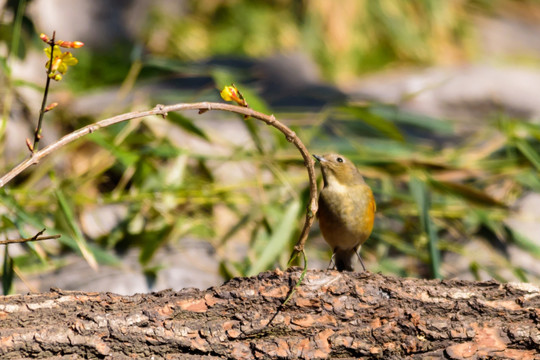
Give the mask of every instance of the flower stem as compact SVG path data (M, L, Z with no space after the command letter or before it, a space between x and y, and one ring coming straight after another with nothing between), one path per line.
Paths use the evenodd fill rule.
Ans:
M34 140L32 148L32 152L35 153L38 149L38 144L41 137L42 123L45 112L45 108L46 106L49 89L51 78L48 76L52 73L52 68L54 52L55 36L55 31L53 31L52 39L50 40L49 44L51 48L49 63L49 67L47 71L47 78L41 108L39 114L38 124L37 125L34 136Z

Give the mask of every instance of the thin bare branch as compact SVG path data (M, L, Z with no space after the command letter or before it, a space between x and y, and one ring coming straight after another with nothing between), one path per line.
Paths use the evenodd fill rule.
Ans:
M125 121L155 115L167 116L167 112L187 110L199 110L200 113L212 110L226 111L240 114L258 119L275 128L284 134L287 140L295 145L301 154L308 172L310 191L310 197L307 210L305 223L295 248L295 252L302 252L310 229L314 221L318 207L317 202L317 188L314 164L314 161L305 146L295 133L288 127L279 121L272 115L267 115L245 107L221 103L202 102L198 103L166 105L158 105L151 110L126 113L91 124L64 136L56 142L34 153L27 159L19 164L0 179L0 189L15 177L32 165L38 164L40 160L64 146L86 135L105 127Z
M39 241L44 240L57 239L61 237L61 235L51 235L49 236L36 236L28 238L11 239L7 240L0 240L0 245L16 243L21 243L33 241Z

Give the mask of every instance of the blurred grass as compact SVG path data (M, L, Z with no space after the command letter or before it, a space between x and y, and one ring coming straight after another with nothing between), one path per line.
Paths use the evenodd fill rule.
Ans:
M421 227L428 240L428 247L431 271L431 276L434 278L442 278L440 267L441 266L440 251L438 244L439 240L438 239L437 231L429 213L431 204L426 184L419 177L414 174L411 174L409 184L410 190L418 208Z
M7 236L31 236L33 231L46 227L47 233L63 235L58 243L27 244L12 258L4 251L3 291L10 290L14 266L25 272L42 271L62 266L62 254L76 252L95 268L102 264L119 264L119 254L136 247L145 272L154 275L161 265L154 260L155 253L187 236L204 239L214 247L223 277L251 275L276 266L285 266L303 221L307 198L307 177L300 154L278 132L255 121L209 113L198 116L170 113L167 119L149 118L113 126L82 139L53 155L0 191L2 215L0 230ZM370 270L409 276L444 277L457 275L444 262L452 255L457 255L468 272L479 279L486 274L501 280L513 279L508 273L524 281L540 281L540 275L519 264L511 264L504 248L515 246L538 259L540 246L505 224L515 200L532 191L540 192L540 125L499 114L480 120L486 124L468 133L459 133L452 121L406 113L389 104L366 103L329 106L319 113L274 114L289 124L313 153L341 152L357 164L376 194L379 210L372 239L362 248ZM126 84L122 91L128 93L133 81L125 81L131 68L142 79L183 71L212 77L216 89L235 81L253 108L268 113L273 112L255 88L238 80L238 74L220 67L205 68L167 59L198 60L217 55L263 56L299 48L315 58L327 78L337 80L391 66L457 62L474 54L471 15L508 4L504 1L343 1L339 7L328 1L305 2L289 0L263 2L206 0L188 2L188 17L152 12L145 34L150 55L127 54L129 47L120 47L103 56L88 49L79 52L80 64L70 71L69 88L81 96L90 88L98 92L103 86ZM89 211L115 205L126 211L108 230L100 233L82 221ZM46 120L65 132L99 119L82 116L62 123L69 115L52 112ZM19 102L18 86L28 86L11 77L9 60L3 56L2 91ZM170 95L176 102L188 98L194 101L215 100L217 92L186 93L179 90ZM234 141L221 133L220 122L227 122L245 136L245 142ZM483 258L468 249L477 242L491 251ZM331 255L324 243L316 254L325 264ZM150 96L131 104L137 108L154 105ZM315 225L307 249L315 247L320 236ZM202 146L195 149L176 138L179 134L182 140L196 139ZM13 103L4 103L2 111L4 124ZM133 66L143 58L141 70ZM8 44L21 43L13 37ZM14 160L3 158L3 165Z
M406 1L383 0L379 1L361 0L341 0L339 6L329 1L308 1L286 0L261 2L243 1L208 0L187 2L186 10L189 16L179 21L176 15L155 11L152 15L148 24L147 40L154 52L170 55L188 60L198 60L212 55L232 54L256 57L300 49L308 53L319 63L326 77L345 80L349 76L381 69L396 64L406 64L451 63L462 60L473 52L471 7L485 9L495 5L474 1L440 1L436 0Z

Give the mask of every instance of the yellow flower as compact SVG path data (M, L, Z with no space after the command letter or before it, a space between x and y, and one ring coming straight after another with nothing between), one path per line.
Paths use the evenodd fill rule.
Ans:
M78 60L69 52L62 53L59 46L55 45L53 49L53 61L51 71L48 75L51 79L58 80L62 79L60 75L55 73L65 74L67 71L69 66L73 66L77 64ZM51 52L51 48L45 48L44 51L49 59L45 65L48 70L50 65Z
M231 86L225 86L221 92L220 93L221 96L223 100L228 101L233 101L237 103L238 105L242 106L247 107L247 102L239 91L234 84L229 85Z

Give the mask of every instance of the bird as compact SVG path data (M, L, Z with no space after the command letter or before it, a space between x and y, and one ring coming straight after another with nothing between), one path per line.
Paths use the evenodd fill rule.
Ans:
M339 154L327 154L322 156L312 155L320 163L324 184L319 196L317 213L320 229L324 239L331 246L333 253L331 263L333 262L337 271L353 271L353 259L356 254L364 270L366 270L360 254L361 247L370 236L373 228L376 209L376 203L371 189L353 162Z

